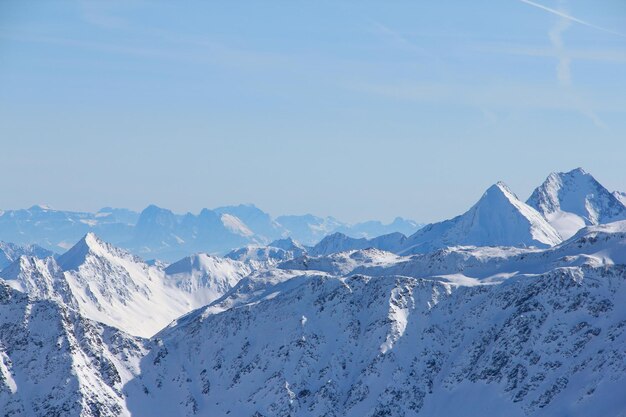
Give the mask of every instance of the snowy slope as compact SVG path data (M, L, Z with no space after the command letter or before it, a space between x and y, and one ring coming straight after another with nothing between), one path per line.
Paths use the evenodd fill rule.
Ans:
M126 383L137 375L141 359L145 353L144 341L127 335L120 331L83 318L74 311L55 301L33 299L9 286L0 279L0 409L3 416L28 416L103 417L128 416L123 388Z
M565 238L571 237L580 229L586 225L593 225L621 220L626 220L626 206L613 194L604 187L591 175L579 168L565 173L551 173L542 185L536 188L526 203L536 209L546 217L551 225Z
M227 310L215 313L210 306L188 315L158 335L149 354L143 359L141 376L127 384L128 408L139 415L165 416L220 415L254 416L286 415L309 416L421 416L437 415L578 416L617 416L626 406L626 400L622 395L626 366L626 312L621 301L626 295L626 272L622 265L605 268L582 267L558 269L539 276L523 276L500 285L458 286L430 280L395 276L372 278L357 275L347 278L309 275L282 281Z
M536 210L520 201L508 188L505 184L499 182L488 189L477 203L465 213L450 220L438 223L430 224L409 237L405 243L402 253L423 253L450 246L466 245L481 246L524 246L547 247L555 245L561 242L559 234Z

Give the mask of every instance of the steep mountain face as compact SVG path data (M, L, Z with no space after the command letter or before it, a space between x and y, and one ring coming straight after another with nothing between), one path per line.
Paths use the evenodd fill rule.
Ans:
M53 257L42 259L26 256L22 256L0 272L0 277L4 279L8 285L37 299L45 299L57 301L69 307L77 308L78 304L71 291L70 287L65 279L63 272Z
M611 193L583 169L579 168L566 173L551 173L543 184L534 190L527 203L542 213L553 227L565 238L569 238L586 225L594 225L626 219L626 207L615 194Z
M477 203L465 213L450 220L429 225L420 230L408 238L404 245L403 253L424 253L450 246L466 245L479 246L523 246L547 247L555 245L561 242L561 238L557 231L533 208L520 201L508 188L505 184L499 182L488 189Z
M11 243L0 241L0 270L16 260L21 256L31 256L39 258L45 258L54 255L54 253L37 245L28 245L22 246Z
M501 285L460 286L431 280L394 276L372 278L358 275L347 278L308 275L277 283L247 299L234 292L242 301L216 314L210 306L186 316L157 336L148 355L141 361L142 374L127 385L129 411L143 415L222 415L255 416L284 415L315 416L456 415L462 409L464 415L551 416L565 411L572 416L602 415L615 416L626 407L626 400L620 395L626 373L626 313L620 301L626 294L624 266L561 268L539 276L524 276Z
M613 194L614 197L619 200L622 204L626 206L626 192L614 191Z
M150 266L134 255L104 242L92 234L88 234L56 261L52 258L41 260L23 257L0 272L0 276L15 288L27 292L33 296L58 300L76 308L85 317L123 330L134 335L146 337L151 336L177 317L214 300L230 289L239 279L250 272L249 266L236 261L218 259L205 255L195 255L170 266L165 271L157 266Z
M9 286L0 279L0 367L0 409L4 416L40 416L99 417L129 416L122 387L138 374L140 361L145 354L144 341L127 335L120 331L83 318L72 309L52 300L35 300Z

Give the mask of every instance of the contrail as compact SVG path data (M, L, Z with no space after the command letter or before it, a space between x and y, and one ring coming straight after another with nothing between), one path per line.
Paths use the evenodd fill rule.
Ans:
M608 33L622 37L626 38L626 34L625 34L595 25L562 12L558 10L547 7L529 0L518 0L522 2L541 9L561 17L588 27L592 28Z

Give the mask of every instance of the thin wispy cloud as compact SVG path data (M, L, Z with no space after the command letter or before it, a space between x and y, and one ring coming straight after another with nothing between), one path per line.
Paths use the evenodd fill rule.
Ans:
M554 50L554 54L557 59L556 76L559 85L566 88L572 102L580 113L589 119L598 127L603 129L607 129L606 125L602 120L586 102L577 94L572 89L572 82L571 67L572 59L564 45L563 35L574 22L590 27L621 36L626 36L614 31L594 25L570 15L566 8L565 0L559 0L558 9L550 8L528 0L519 0L522 2L544 10L557 16L558 18L554 25L548 32L548 37Z
M561 10L554 9L532 1L528 0L518 0L524 3L530 5L548 12L558 16L571 22L573 22L592 28L608 33L618 36L626 38L626 34L596 25L575 17Z
M571 85L571 71L570 69L571 59L565 50L562 36L572 24L572 21L566 18L564 13L563 13L562 13L552 29L548 33L550 41L555 51L558 61L556 73L559 84L567 86ZM559 6L563 12L565 11L564 1L560 0Z

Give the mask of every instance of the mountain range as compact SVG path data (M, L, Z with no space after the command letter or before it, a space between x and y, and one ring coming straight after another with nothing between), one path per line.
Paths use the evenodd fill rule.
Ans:
M26 209L0 211L0 240L22 245L35 245L61 254L87 233L91 232L108 241L147 259L159 259L171 261L195 252L206 252L216 254L223 254L240 247L253 244L265 245L277 239L290 237L304 244L314 244L329 233L341 232L354 237L372 237L391 232L412 233L422 227L418 223L398 217L388 225L376 220L353 224L342 222L332 217L319 217L311 215L301 215L281 216L275 219L253 205L244 205L221 207L213 210L204 209L198 214L187 213L183 215L174 213L170 210L151 205L139 213L126 209L104 208L95 213L54 210L46 206L39 205ZM0 266L5 263L0 254Z
M8 416L307 416L402 416L465 415L624 417L626 410L626 306L626 234L625 205L581 169L552 175L524 203L503 183L494 184L463 214L408 234L390 233L371 238L332 233L310 247L286 236L266 244L249 242L222 257L203 253L187 254L174 263L148 262L89 231L61 255L15 244L2 246L9 264L0 271L0 410ZM162 226L183 223L157 208L154 216ZM262 230L248 218L245 229ZM206 225L215 218L212 213L201 215ZM256 219L271 229L274 224L261 216ZM227 219L233 228L243 230L235 219ZM243 213L223 213L241 220Z

